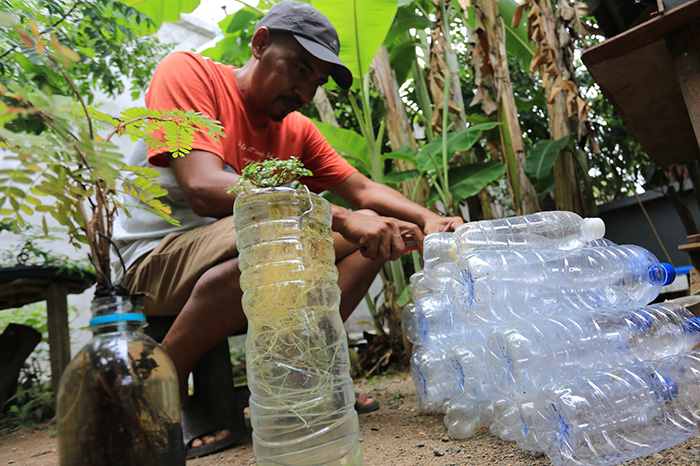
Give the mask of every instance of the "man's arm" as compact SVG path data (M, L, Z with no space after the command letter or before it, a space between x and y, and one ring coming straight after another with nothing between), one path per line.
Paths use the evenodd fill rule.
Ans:
M240 176L224 170L224 163L221 158L210 152L198 150L193 150L184 157L168 157L169 164L184 195L192 211L198 216L220 218L232 215L235 195L227 193L227 188L235 186Z
M422 241L425 234L443 231L452 231L464 221L458 217L443 217L413 202L394 189L372 181L356 172L337 185L327 188L334 194L344 199L356 208L369 209L382 215L378 217L370 217L352 212L336 206L333 207L333 229L339 232L349 241L360 245L364 255L371 258L380 257L395 259L405 253L405 247L400 235L411 234L422 249Z
M360 246L364 256L372 258L396 259L407 252L401 236L411 234L421 249L424 234L442 231L451 231L463 222L459 217L442 217L411 201L392 188L373 182L358 172L328 190L344 199L356 208L373 210L381 216L364 215L333 205L333 229L339 232L349 241ZM195 214L206 217L222 218L232 214L235 195L227 193L227 188L237 183L239 175L224 171L224 163L216 154L199 150L194 150L184 157L169 158L170 166L184 195Z

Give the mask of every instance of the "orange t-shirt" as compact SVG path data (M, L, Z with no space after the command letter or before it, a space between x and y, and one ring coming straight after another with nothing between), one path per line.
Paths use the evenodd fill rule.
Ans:
M289 113L281 122L276 122L254 108L246 101L235 80L232 66L224 65L190 52L174 52L165 58L157 67L146 95L146 103L149 108L163 110L177 109L197 111L221 122L226 137L217 141L202 132L195 132L193 148L214 153L239 173L247 164L271 158L285 159L296 156L314 175L299 180L315 192L319 192L344 180L356 170L331 147L310 119L298 112ZM155 166L168 167L167 152L148 147L148 161Z

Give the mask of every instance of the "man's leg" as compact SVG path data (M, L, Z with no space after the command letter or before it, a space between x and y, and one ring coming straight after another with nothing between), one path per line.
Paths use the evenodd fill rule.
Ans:
M363 256L358 249L350 254L338 261L336 265L338 269L339 277L339 286L341 290L341 296L340 313L344 323L356 308L367 292L385 261L368 259Z
M369 259L362 255L357 245L347 242L341 235L334 233L334 245L336 252L336 264L339 274L339 285L341 292L340 314L343 322L347 320L368 291L376 276L379 272L385 261ZM364 393L360 393L357 400L358 406L369 406L376 401ZM370 211L360 211L369 215L377 215Z
M175 366L178 377L181 407L190 404L188 393L188 377L201 358L212 348L232 334L243 328L246 322L241 305L242 292L239 283L238 259L232 259L217 265L206 271L196 283L188 300L168 332L162 343L162 347L169 355ZM193 440L191 446L195 448L217 441L231 434L226 428L214 434Z
M246 319L241 306L242 293L239 281L238 259L231 259L213 267L204 273L196 283L189 298L162 342L162 346L172 359L179 377L180 399L183 405L189 404L187 381L189 375L201 357L220 342L245 326Z
M241 304L240 273L237 259L232 259L215 266L204 273L196 283L189 298L161 344L173 361L179 378L180 398L183 406L189 403L188 392L188 377L201 357L218 343L243 327L246 321ZM364 296L382 265L381 261L370 260L364 257L357 250L342 258L337 264L341 294L340 312L344 322ZM210 443L228 434L226 430L214 436L208 436L201 440L205 443ZM362 405L370 405L374 400L361 393L358 402ZM337 240L342 248L342 252L348 252L352 247ZM196 447L201 444L195 440L192 446Z

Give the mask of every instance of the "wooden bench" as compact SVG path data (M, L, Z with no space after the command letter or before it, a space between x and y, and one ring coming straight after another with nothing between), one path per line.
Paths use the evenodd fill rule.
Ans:
M87 273L70 272L55 266L18 266L0 268L0 310L18 308L25 305L46 300L48 337L49 341L52 386L55 391L63 371L70 361L71 357L68 321L67 294L80 294L95 283L94 275Z

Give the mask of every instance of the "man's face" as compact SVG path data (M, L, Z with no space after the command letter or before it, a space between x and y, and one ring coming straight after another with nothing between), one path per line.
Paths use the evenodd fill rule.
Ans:
M318 86L325 84L332 69L332 65L315 57L308 52L290 35L277 34L269 37L269 43L262 49L255 74L255 78L251 84L249 98L255 106L275 121L280 121L288 114L306 105L311 102Z

